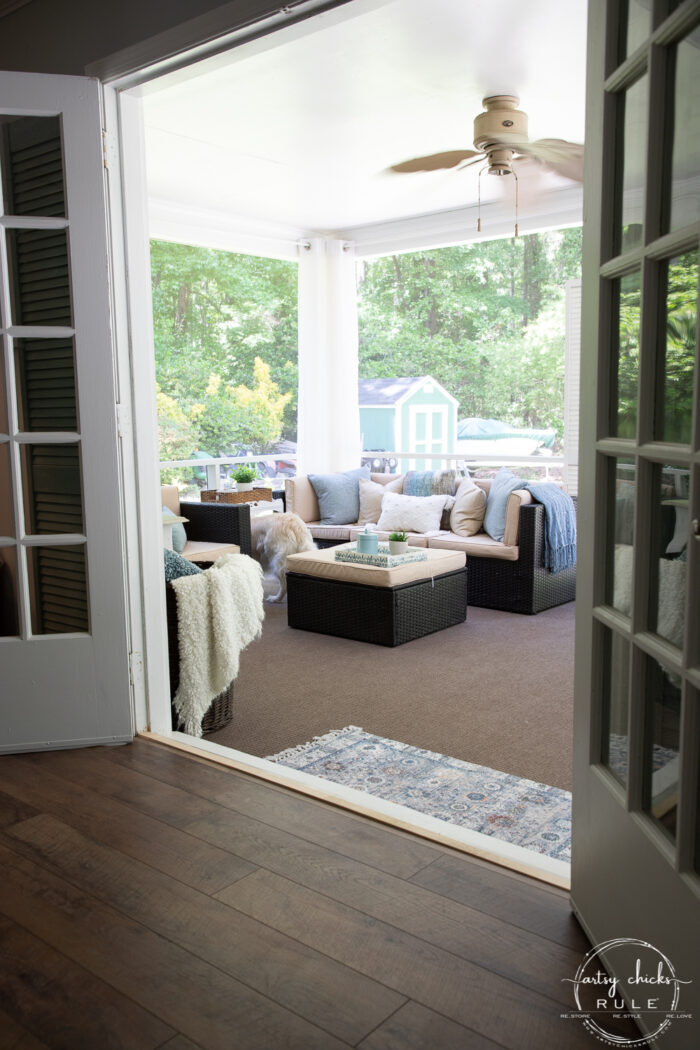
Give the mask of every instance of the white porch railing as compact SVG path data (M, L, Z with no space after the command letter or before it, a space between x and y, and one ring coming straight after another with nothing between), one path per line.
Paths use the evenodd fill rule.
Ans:
M374 459L384 463L388 461L396 461L397 466L401 461L406 469L413 469L408 465L412 462L438 464L434 469L444 469L453 464L466 467L471 471L483 468L521 466L525 465L530 468L544 471L544 480L550 480L553 472L559 476L563 471L565 462L564 456L512 455L495 455L491 456L481 455L468 456L463 453L442 453L379 451L369 450L362 453L363 462Z
M466 456L462 453L438 454L369 450L361 452L362 461L378 460L382 471L386 464L393 461L391 473L396 472L400 463L409 470L411 462L438 464L441 469L453 464L467 467L471 471L483 469L517 466L526 466L532 470L543 471L543 480L550 480L553 474L560 481L564 470L565 459L561 456L514 455L486 456ZM222 486L220 467L233 466L250 463L267 463L274 464L280 461L297 464L297 455L279 452L274 454L186 459L160 462L160 470L185 468L206 470L207 488L219 490ZM261 479L262 483L283 486L284 475L271 475Z

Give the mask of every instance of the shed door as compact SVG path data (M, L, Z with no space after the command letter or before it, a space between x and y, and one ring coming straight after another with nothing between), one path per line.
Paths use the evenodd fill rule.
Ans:
M132 735L122 558L115 393L111 339L108 252L104 198L99 83L83 78L4 73L0 73L0 162L2 198L0 213L0 606L0 658L3 695L0 746L3 751L72 746L129 739Z
M640 1025L647 1034L671 1029L667 1044L679 1050L698 1046L700 910L700 537L700 414L698 410L698 253L700 238L700 3L594 1L590 4L584 246L579 561L577 603L576 705L572 877L572 901L594 943L614 938L602 961L620 980L618 991L636 1002ZM642 973L670 983L630 984L639 957ZM669 1010L676 992L680 1013L696 1012L692 1021ZM642 944L619 943L622 937L650 943L665 961ZM605 989L598 1024L605 1022Z
M447 452L448 410L446 405L427 405L423 406L411 405L409 409L409 451L424 455ZM442 460L432 460L425 458L410 460L410 468L420 470L439 469L442 465Z

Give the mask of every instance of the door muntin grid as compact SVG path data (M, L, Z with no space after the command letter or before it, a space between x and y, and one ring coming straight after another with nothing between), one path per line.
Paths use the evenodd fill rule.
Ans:
M671 862L687 870L699 852L694 802L700 790L695 735L688 730L698 722L696 685L700 624L693 596L700 591L700 556L691 521L697 517L700 477L697 340L699 215L679 206L679 172L700 182L700 151L678 147L682 134L680 116L673 129L674 147L671 164L659 148L658 129L685 111L679 77L686 81L696 58L687 53L687 40L699 36L700 5L696 5L695 25L662 19L672 9L655 4L652 40L635 39L635 59L610 74L605 136L616 181L613 230L601 229L603 302L608 302L609 325L601 327L600 356L599 421L597 469L600 475L598 513L608 522L599 532L597 563L599 605L594 607L597 629L598 691L591 752L594 764L603 764L625 796L627 808L643 815L657 834L655 840ZM628 5L637 22L628 26L628 42L638 31L643 12ZM681 784L691 784L684 820Z

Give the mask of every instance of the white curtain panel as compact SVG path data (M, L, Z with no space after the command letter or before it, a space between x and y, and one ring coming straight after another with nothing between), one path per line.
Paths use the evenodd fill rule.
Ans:
M576 496L578 492L578 466L579 452L578 448L579 428L580 368L581 344L581 279L566 282L565 341L565 393L564 416L564 482L569 495Z
M349 241L329 238L314 238L299 245L298 329L299 333L298 458L298 473L322 473L352 469L360 465L361 447L358 398L358 339L355 258L354 247Z

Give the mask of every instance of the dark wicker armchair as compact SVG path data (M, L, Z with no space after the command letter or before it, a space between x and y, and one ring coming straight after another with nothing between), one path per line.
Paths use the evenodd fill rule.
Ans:
M250 506L246 504L233 504L213 502L180 502L178 488L173 486L161 486L161 503L175 514L186 518L185 528L187 543L182 553L186 559L200 563L211 562L223 554L228 553L227 546L237 546L243 554L251 554Z
M519 524L519 557L517 561L509 561L493 558L484 558L470 555L467 560L469 605L528 614L534 614L575 599L576 581L576 566L554 574L544 567L544 546L545 510L541 504L533 503L521 506Z
M246 504L232 504L181 502L178 510L187 520L185 528L189 541L202 546L207 545L207 549L192 553L183 552L188 559L197 562L201 568L206 568L217 555L216 549L208 545L235 545L245 554L251 554L250 506ZM166 602L171 698L175 695L179 682L179 659L177 604L175 592L171 584L166 583ZM206 735L224 727L232 721L233 684L216 697L202 720L202 733ZM180 728L174 706L172 712L172 725L174 729ZM227 552L225 546L218 553Z
M251 546L250 505L240 504L181 502L180 507L181 514L188 519L185 528L189 541L205 541L238 545L242 554L251 554Z

